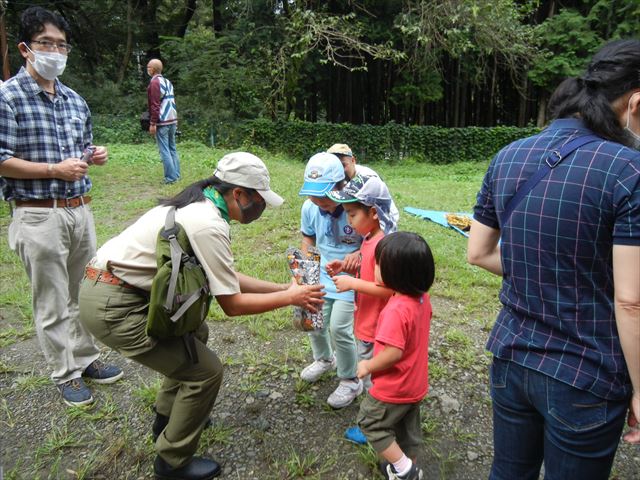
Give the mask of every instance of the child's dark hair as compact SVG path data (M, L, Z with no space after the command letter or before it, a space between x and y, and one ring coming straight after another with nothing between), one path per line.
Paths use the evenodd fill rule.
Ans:
M62 16L55 12L50 11L40 6L33 6L28 8L22 13L21 18L19 36L19 41L27 44L31 42L34 36L38 34L44 30L46 24L50 24L64 32L67 42L71 42L71 31L68 22Z
M611 104L627 92L640 87L640 40L618 40L607 43L595 54L582 76L567 79L556 89L549 102L549 112L553 118L564 118L578 115L591 130L603 138L629 145L629 138L620 124Z
M418 234L411 232L395 232L384 237L377 245L375 251L375 261L379 266L381 276L385 286L397 292L414 297L420 296L431 288L435 275L435 266L432 253L426 241Z

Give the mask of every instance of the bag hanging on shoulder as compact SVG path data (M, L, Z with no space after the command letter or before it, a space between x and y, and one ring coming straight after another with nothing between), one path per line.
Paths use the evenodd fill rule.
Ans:
M139 119L141 128L142 131L149 132L150 126L150 116L149 111L145 111L143 112L142 112Z
M152 283L146 331L147 335L157 338L184 337L186 346L193 361L197 363L193 333L205 321L211 301L206 275L192 249L185 231L181 225L175 223L175 207L171 207L166 216L165 225L158 234L156 252L158 269Z

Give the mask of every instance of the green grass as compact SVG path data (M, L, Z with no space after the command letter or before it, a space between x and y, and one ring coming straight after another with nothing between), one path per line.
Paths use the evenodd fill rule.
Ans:
M110 158L106 167L92 167L90 172L94 186L91 192L99 246L118 233L156 203L157 198L171 196L192 181L211 175L216 162L226 151L209 148L199 144L180 144L183 179L175 185L165 186L162 182L162 168L153 145L109 145ZM296 195L303 179L304 159L291 159L257 150L270 169L273 189L285 198L285 204L277 209L268 209L258 221L248 225L232 224L233 249L237 270L265 279L280 282L289 282L284 254L287 247L300 245L299 211L304 199ZM433 296L456 301L461 311L457 322L473 317L483 321L494 318L499 279L465 263L466 240L460 234L402 212L399 229L418 232L430 243L436 262L436 281L431 292ZM486 165L466 162L447 165L409 164L370 164L386 181L400 210L406 206L453 211L471 211ZM14 252L9 250L6 234L0 236L0 316L7 319L0 333L0 347L32 336L30 286L22 265ZM252 334L263 340L270 340L272 332L290 328L290 314L284 309L272 314L234 319L237 323L246 323ZM0 202L0 229L5 232L10 222L8 205ZM210 313L213 320L225 319L224 313L214 304Z
M446 365L448 359L458 366L474 362L473 346L461 327L474 324L486 329L495 317L500 279L466 263L466 238L452 231L402 212L405 206L452 211L470 211L486 168L484 164L462 162L450 165L400 164L369 164L385 179L401 212L399 229L417 232L430 243L436 262L436 279L431 294L444 308L434 312L435 318L447 326L439 354L433 358L429 373L432 383L443 382L451 375ZM41 445L34 445L32 463L16 461L6 473L6 478L42 478L42 470L51 477L88 478L125 455L133 476L154 454L148 435L141 436L127 415L136 413L119 411L108 395L90 409L68 409L59 428L53 429ZM197 144L181 143L180 148L183 180L168 187L162 183L162 168L154 145L109 145L110 159L105 167L92 167L90 173L93 183L91 206L95 216L98 246L117 234L155 204L158 198L174 195L191 182L211 175L217 160L227 152ZM299 213L304 199L297 194L303 178L304 160L269 154L258 149L250 149L265 161L270 171L273 189L286 199L279 209L267 209L259 220L249 225L231 224L231 235L236 267L239 271L266 280L289 283L285 252L288 246L300 246ZM0 204L0 347L6 347L34 336L29 282L18 256L8 247L9 209L5 201ZM248 369L241 389L249 395L263 388L266 375L288 376L296 381L292 392L298 407L320 409L323 415L336 415L307 383L295 380L300 366L309 361L310 346L306 335L301 335L298 344L273 352L268 348L224 357L224 366ZM291 309L283 309L266 314L228 319L214 301L210 314L210 321L231 321L263 346L275 339L277 333L291 329ZM272 458L273 478L326 478L326 472L335 469L336 455L317 456L289 449L288 454ZM128 390L136 400L134 409L148 413L160 385L159 377L129 379ZM12 376L20 391L51 388L48 378L16 370L10 363L0 363L0 375ZM232 427L221 425L204 432L201 449L223 445L233 437ZM59 465L65 454L84 442L91 448L72 474ZM433 451L444 479L456 460L452 455ZM7 402L3 397L0 409L4 413L0 428L11 428L22 421L9 412ZM361 449L357 455L375 477L377 461L374 452ZM426 437L433 437L441 431L437 418L426 416L422 426ZM71 427L79 422L89 425L86 435L75 435ZM113 436L107 447L101 450L95 439L104 434ZM235 332L231 331L217 341L233 345Z

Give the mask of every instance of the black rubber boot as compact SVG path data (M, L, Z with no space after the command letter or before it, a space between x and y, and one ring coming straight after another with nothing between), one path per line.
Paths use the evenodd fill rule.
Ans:
M156 416L153 423L152 428L152 433L154 444L157 439L162 432L166 427L169 421L169 417L163 415L156 412ZM208 428L212 426L212 422L211 418L208 418L204 425L204 429Z
M169 421L169 417L160 414L156 412L156 416L153 423L152 428L152 433L154 444L157 439L167 425Z
M215 460L198 457L193 457L189 463L177 468L173 468L158 455L154 462L154 471L156 480L209 480L221 474L221 466Z

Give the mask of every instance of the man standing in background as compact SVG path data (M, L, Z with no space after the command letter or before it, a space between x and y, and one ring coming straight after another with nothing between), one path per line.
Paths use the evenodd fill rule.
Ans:
M123 373L118 367L104 364L98 360L99 350L93 337L78 321L78 293L85 266L96 252L96 236L88 193L93 185L87 174L90 165L104 165L109 157L106 148L92 146L92 128L90 111L83 98L58 80L64 69L71 49L69 24L61 16L40 7L30 7L22 13L18 49L26 64L14 77L0 85L0 190L4 199L13 203L13 216L8 233L9 246L19 255L31 282L34 323L39 342L47 363L52 370L51 377L66 404L74 407L92 403L94 398L82 379L88 379L96 383L111 383L122 377Z
M160 156L164 166L164 183L169 184L176 182L180 177L180 163L176 145L177 113L173 85L169 80L162 76L163 64L159 59L151 59L147 66L147 73L152 77L148 87L148 106L150 118L150 134L155 136L158 145Z

